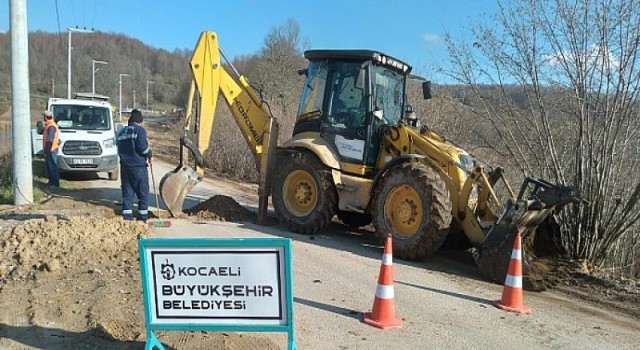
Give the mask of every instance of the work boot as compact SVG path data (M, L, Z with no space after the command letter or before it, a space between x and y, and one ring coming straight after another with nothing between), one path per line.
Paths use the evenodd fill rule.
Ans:
M123 220L128 221L133 221L134 219L132 215L124 215L122 216Z
M137 219L137 221L140 221L146 223L148 219L148 217L146 216L138 216Z

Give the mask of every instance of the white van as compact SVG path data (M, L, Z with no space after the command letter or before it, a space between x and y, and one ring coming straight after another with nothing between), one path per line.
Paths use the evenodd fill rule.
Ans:
M108 97L89 93L77 93L74 99L54 98L49 98L47 102L47 110L51 111L60 131L60 141L57 164L60 172L107 172L109 180L117 180L119 176L119 159L115 140L116 128L112 112L112 106L108 101ZM43 124L40 120L32 134L33 154L42 154L42 140Z

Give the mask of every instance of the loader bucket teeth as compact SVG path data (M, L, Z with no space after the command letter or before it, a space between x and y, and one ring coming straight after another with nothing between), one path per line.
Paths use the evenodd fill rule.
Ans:
M185 198L195 185L201 181L201 177L191 168L187 167L180 167L168 173L161 179L159 187L160 194L168 209L173 218L181 214Z

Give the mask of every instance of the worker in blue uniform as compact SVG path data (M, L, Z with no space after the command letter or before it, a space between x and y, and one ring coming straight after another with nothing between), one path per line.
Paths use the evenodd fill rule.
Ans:
M134 108L128 121L128 125L120 130L117 135L117 146L120 159L121 180L122 198L122 216L124 220L133 220L133 207L134 195L138 200L138 214L137 219L146 222L148 218L148 203L149 189L148 172L147 167L152 161L152 152L149 147L146 130L142 126L143 119L142 113L138 110Z

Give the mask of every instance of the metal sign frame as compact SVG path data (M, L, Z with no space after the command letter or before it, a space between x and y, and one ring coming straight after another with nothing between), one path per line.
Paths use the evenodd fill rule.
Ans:
M154 331L202 331L255 332L286 332L288 336L287 350L293 350L297 349L294 332L293 313L293 300L291 252L291 239L281 238L218 239L214 238L150 238L138 240L141 271L146 330L147 337L145 350L159 349L164 350L165 348L156 336ZM153 271L148 270L153 267L148 255L155 248L159 248L163 251L169 249L174 253L182 249L185 253L190 251L204 253L208 247L216 252L224 252L230 254L244 250L253 249L257 250L273 248L284 253L279 261L284 262L278 266L278 274L285 277L281 292L284 292L284 297L280 299L286 304L281 309L284 313L280 324L237 324L226 322L221 324L214 321L203 323L200 319L198 323L183 322L177 323L164 322L154 322L154 309L155 301L150 298L155 298Z

